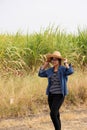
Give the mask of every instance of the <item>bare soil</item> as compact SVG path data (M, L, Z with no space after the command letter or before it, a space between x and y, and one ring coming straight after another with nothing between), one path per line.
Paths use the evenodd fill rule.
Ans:
M0 130L54 130L53 124L52 123L50 119L49 112L44 112L46 113L42 113L34 115L30 115L26 117L22 118L24 117L20 118L15 118L11 119L13 118L7 119L0 119ZM66 110L66 109L60 112L61 116L62 128L62 130L87 130L87 110L86 106L85 108L79 108L78 106L78 108L70 110Z

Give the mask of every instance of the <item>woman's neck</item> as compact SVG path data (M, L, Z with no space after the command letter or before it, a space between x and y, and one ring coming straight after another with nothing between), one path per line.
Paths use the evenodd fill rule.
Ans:
M54 66L54 72L57 72L59 67L59 64L58 66Z

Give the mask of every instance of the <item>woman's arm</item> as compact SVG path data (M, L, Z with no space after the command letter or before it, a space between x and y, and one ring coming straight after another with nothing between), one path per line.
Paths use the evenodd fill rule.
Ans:
M70 74L74 73L74 71L70 63L69 65L67 59L65 59L64 64L66 68L65 71L66 76L67 75L72 75Z
M47 62L44 62L44 63L40 68L38 75L38 76L43 77L47 77L46 69L49 65L49 62L45 61Z

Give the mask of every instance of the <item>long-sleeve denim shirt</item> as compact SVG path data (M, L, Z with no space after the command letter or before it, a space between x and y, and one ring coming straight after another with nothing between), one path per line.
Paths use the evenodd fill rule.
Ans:
M64 66L59 66L57 73L60 80L61 87L63 96L67 95L68 94L67 85L68 76L72 74L74 71L71 65L69 65L69 68L67 68ZM54 67L52 67L46 70L40 68L38 75L38 76L43 77L44 77L48 78L48 84L46 92L47 95L49 95L50 88L51 84L51 78L50 77L53 75L54 71Z

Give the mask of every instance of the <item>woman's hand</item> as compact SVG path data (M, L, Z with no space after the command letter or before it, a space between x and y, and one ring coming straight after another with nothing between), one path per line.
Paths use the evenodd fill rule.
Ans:
M64 66L65 64L66 68L69 68L68 60L66 58L64 61Z
M41 68L41 69L45 69L49 66L49 62L47 61L45 61L42 67Z

